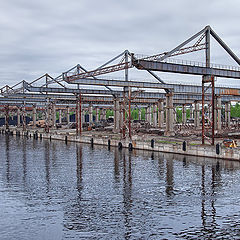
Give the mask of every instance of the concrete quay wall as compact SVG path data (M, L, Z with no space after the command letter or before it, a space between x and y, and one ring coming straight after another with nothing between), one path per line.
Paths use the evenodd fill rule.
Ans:
M240 149L234 149L226 148L220 144L219 149L219 153L217 155L216 146L204 145L196 145L186 144L186 148L184 150L183 144L175 143L177 144L167 143L163 143L155 141L151 141L131 140L127 139L123 140L114 139L109 136L97 136L99 137L91 136L77 136L69 133L63 134L64 133L58 134L57 132L49 133L40 133L34 130L29 130L25 131L13 129L8 133L3 129L0 131L3 133L15 135L20 136L25 136L37 139L42 139L59 140L67 142L72 142L85 143L95 145L104 145L109 147L111 146L121 148L137 149L142 150L162 152L170 153L187 155L203 157L208 157L218 159L224 159L240 161Z

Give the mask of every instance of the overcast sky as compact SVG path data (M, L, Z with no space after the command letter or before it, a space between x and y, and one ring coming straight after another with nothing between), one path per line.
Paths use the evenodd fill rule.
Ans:
M1 86L6 84L12 85L24 79L30 82L46 72L55 77L78 63L89 69L93 69L111 58L127 49L131 52L148 55L169 51L183 41L209 24L239 57L240 55L240 16L240 0L203 0L199 1L187 0L171 0L167 1L157 0L119 0L70 0L66 1L60 0L43 0L39 1L27 0L0 0L0 28L1 32L0 43L0 72ZM213 42L212 62L232 65L233 63L222 49L214 46L217 45ZM181 56L182 60L186 56Z

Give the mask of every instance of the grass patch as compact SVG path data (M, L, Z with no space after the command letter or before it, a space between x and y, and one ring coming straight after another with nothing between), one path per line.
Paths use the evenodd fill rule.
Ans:
M182 144L182 142L171 141L163 140L156 140L156 143L171 144Z

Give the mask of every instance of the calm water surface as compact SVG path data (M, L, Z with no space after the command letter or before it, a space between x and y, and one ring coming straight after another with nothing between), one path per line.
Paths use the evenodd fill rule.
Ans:
M29 139L0 135L0 240L13 239L127 239L240 239L240 163L228 161L218 161L207 159L177 155L136 151L119 150L114 148L110 150L106 148L72 143L67 145L63 142Z

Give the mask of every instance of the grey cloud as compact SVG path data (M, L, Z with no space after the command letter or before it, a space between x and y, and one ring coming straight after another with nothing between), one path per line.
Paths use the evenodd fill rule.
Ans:
M211 1L206 0L200 1L183 0L163 1L150 0L146 1L141 0L121 1L74 0L70 1L56 0L47 1L13 0L9 1L3 0L0 7L0 30L1 34L0 43L0 70L1 84L7 83L11 85L23 79L31 80L46 72L54 74L60 73L79 63L90 69L98 66L126 49L140 54L154 54L170 50L183 41L201 29L206 25L210 24L213 28L236 53L240 56L239 47L240 30L238 30L239 20L238 16L240 8L238 1L215 0ZM226 63L225 53L212 43L214 60ZM199 54L195 59L201 59Z

